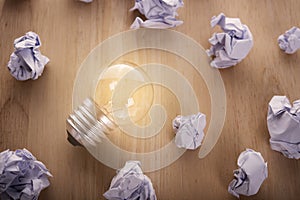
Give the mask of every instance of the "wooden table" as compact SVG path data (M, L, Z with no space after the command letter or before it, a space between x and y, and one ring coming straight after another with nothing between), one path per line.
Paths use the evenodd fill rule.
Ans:
M111 180L115 174L115 170L107 167L92 157L86 149L72 146L66 141L65 120L72 110L72 90L77 71L84 60L92 49L110 36L128 30L138 12L127 11L134 5L134 0L95 0L90 5L71 0L0 0L0 60L2 68L0 75L0 150L26 148L45 164L53 175L50 187L41 192L40 199L56 200L65 199L103 199L102 195L108 188ZM268 164L269 175L257 195L250 197L241 197L241 199L298 199L300 195L300 162L286 158L270 148L266 119L268 103L273 95L286 95L293 101L300 98L300 66L300 52L288 56L279 49L276 41L278 36L293 26L299 26L299 15L300 1L294 0L254 0L250 1L230 0L219 1L215 0L185 0L185 7L179 10L179 19L183 20L184 24L174 29L192 38L205 48L209 48L208 39L217 29L210 29L210 18L222 12L231 17L238 17L251 29L254 39L254 46L247 58L234 67L220 71L225 85L227 97L227 111L225 125L217 144L208 156L203 159L197 159L198 150L185 152L181 158L169 166L158 171L147 174L152 180L158 199L207 199L236 199L227 192L227 187L233 176L231 171L237 168L237 157L246 147L261 152ZM13 46L13 40L28 31L33 31L39 34L42 42L41 52L50 58L50 62L46 67L44 73L38 80L21 82L15 80L6 68Z

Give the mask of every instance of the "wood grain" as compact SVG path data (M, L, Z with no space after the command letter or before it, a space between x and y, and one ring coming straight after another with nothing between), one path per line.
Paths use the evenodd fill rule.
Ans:
M0 150L26 148L30 151L49 168L53 176L50 187L43 191L40 196L41 200L80 199L103 199L102 195L108 188L115 171L105 166L92 157L85 149L71 146L66 139L65 120L72 109L72 90L77 70L90 51L104 40L115 34L128 30L138 12L128 12L135 2L128 0L95 0L90 5L73 0L0 0L0 61L2 69L0 75ZM273 95L287 95L292 101L300 98L300 66L300 52L286 56L277 46L277 37L293 26L300 26L299 0L242 0L185 0L185 7L179 10L179 17L185 23L174 29L192 38L205 48L209 48L208 38L218 29L211 29L209 23L212 16L223 12L230 17L238 17L251 29L254 39L254 46L247 58L233 68L220 70L226 88L227 98L227 114L224 129L217 144L208 156L200 160L197 156L198 151L189 151L173 164L161 170L147 174L152 180L158 199L166 200L189 199L236 199L227 192L227 187L233 176L231 171L237 168L236 161L239 154L248 147L260 152L268 163L269 176L263 184L258 194L251 197L241 197L241 199L298 199L300 195L300 161L287 159L279 153L271 150L268 142L269 138L266 123L267 104ZM13 40L28 31L33 31L39 34L42 42L41 52L51 59L42 76L36 81L17 82L6 68L13 46ZM207 102L209 98L205 96L203 101Z

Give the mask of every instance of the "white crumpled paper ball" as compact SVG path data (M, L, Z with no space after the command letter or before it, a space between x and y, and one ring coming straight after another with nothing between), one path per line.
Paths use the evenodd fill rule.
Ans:
M300 100L293 101L293 105L291 105L289 99L285 96L274 96L269 103L267 120L267 124L270 136L270 144L272 149L280 152L285 156L292 159L300 159Z
M77 0L85 3L90 3L94 0Z
M15 51L11 54L9 63L8 64L8 68L12 76L18 80L22 81L30 79L36 80L43 73L45 65L50 61L46 56L42 55L39 49L41 42L39 37L36 33L32 32L28 32L23 36L15 39L14 44Z
M212 37L209 40L212 46L206 51L208 55L213 57L213 59L210 63L212 67L219 68L227 68L235 65L243 60L248 54L253 46L253 37L251 32L249 28L244 24L242 24L239 18L229 18L227 17L222 13L217 16L212 17L211 22L211 26L214 27L218 24L224 32L222 33L214 33Z
M278 44L280 48L281 49L286 53L288 54L292 54L296 52L300 47L300 29L296 27L292 27L292 28L288 30L283 34L278 37Z
M178 12L176 12L178 8L183 7L184 4L182 0L135 0L135 4L133 8L130 9L130 11L137 10L146 17L147 20L143 20L139 17L137 17L131 26L132 29L137 29L142 27L147 28L151 28L162 29L174 27L181 25L183 22L176 19L177 13Z
M42 162L36 160L36 159L28 150L24 149L19 149L15 151L6 150L0 153L0 198L4 200L7 199L33 200L37 200L41 190L42 190L50 185L48 178L50 176L52 176L48 170Z
M204 135L203 131L206 125L206 115L203 114L199 112L200 113L194 114L196 115L182 116L180 115L175 118L172 123L173 129L174 130L176 134L175 139L175 144L180 148L191 149L193 150L197 148L201 145Z
M143 200L156 200L155 191L153 187L150 179L145 175L143 173L140 167L140 161L127 161L124 167L118 171L116 176L112 180L109 190L102 195L109 200L138 200L136 199Z
M239 167L240 168L234 171L234 175L235 179L232 180L228 187L228 192L237 197L240 195L250 196L256 194L259 190L260 187L263 182L268 176L267 164L264 160L260 153L255 151L251 149L246 149L246 151L244 151L239 155L237 163Z

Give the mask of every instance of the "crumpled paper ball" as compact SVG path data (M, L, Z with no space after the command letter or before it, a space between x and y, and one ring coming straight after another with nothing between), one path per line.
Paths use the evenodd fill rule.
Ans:
M268 129L271 137L270 140L270 144L272 149L280 152L285 156L289 158L300 159L300 99L293 102L293 107L290 102L286 96L274 96L269 103L267 122Z
M278 42L280 49L281 49L286 53L288 54L292 54L296 52L300 47L300 29L296 27L293 27L287 31L283 34L278 37Z
M127 161L124 167L118 171L116 176L112 180L109 190L102 195L109 200L138 200L136 199L143 200L157 200L156 195L150 179L145 175L143 173L140 167L140 161Z
M212 37L208 41L212 44L211 48L206 51L209 56L213 56L213 60L210 63L212 67L219 68L227 68L235 65L240 62L247 56L251 49L253 45L253 38L252 34L249 29L246 25L242 24L239 18L228 18L222 13L217 16L212 17L211 23L211 27L215 27L217 24L221 27L224 32L222 33L214 33Z
M48 178L50 176L52 176L48 170L42 162L36 160L36 159L28 150L24 149L19 149L14 152L14 151L7 150L0 153L0 199L9 199L32 200L36 200L42 190L50 185Z
M174 130L176 134L175 139L175 144L180 148L190 149L194 150L200 146L204 136L204 132L203 131L206 125L206 116L200 112L194 115L184 116L179 115L175 118L172 123L173 129Z
M179 7L183 7L183 3L184 4L182 0L135 0L135 6L129 10L131 11L136 10L136 9L148 19L144 21L139 17L137 17L131 26L132 29L137 29L141 27L162 29L174 27L181 25L184 22L176 20L176 16L178 15L176 11Z
M43 73L45 65L50 61L46 56L42 55L39 49L41 42L39 37L36 33L32 32L28 32L23 36L15 39L14 44L15 51L11 54L9 63L8 64L8 68L12 76L18 80L22 81L30 79L36 80Z
M240 169L235 170L234 173L234 177L235 177L231 182L228 187L228 192L237 197L240 195L250 196L255 194L258 192L261 185L268 175L267 164L264 160L260 153L255 151L251 149L246 149L246 151L243 151L239 156L237 164L238 164L239 168Z
M85 3L90 3L94 0L78 0Z

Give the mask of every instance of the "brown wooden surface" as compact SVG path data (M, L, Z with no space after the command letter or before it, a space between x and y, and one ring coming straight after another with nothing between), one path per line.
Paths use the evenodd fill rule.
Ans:
M102 41L115 34L128 30L138 13L128 11L134 4L134 0L95 0L90 4L81 3L74 0L0 0L0 62L1 66L0 81L0 150L26 148L45 164L53 175L50 186L39 195L41 200L79 199L103 199L102 195L108 188L111 180L115 174L115 170L106 167L91 156L85 149L71 146L66 140L65 120L72 109L72 89L77 70L90 51ZM228 183L233 179L232 170L237 168L236 162L239 154L248 147L260 152L268 163L269 176L263 184L258 194L251 197L241 197L241 199L298 199L300 195L300 161L289 159L270 149L266 120L267 105L273 95L286 95L293 101L300 98L300 52L288 56L279 50L276 40L278 36L293 26L300 26L300 0L223 0L185 0L185 7L179 10L179 19L183 20L184 24L174 29L193 38L205 48L209 47L208 39L215 30L210 29L210 18L222 12L231 17L238 17L251 29L254 39L254 46L247 58L235 67L220 71L226 88L227 98L227 114L224 129L216 146L208 156L201 160L197 158L198 151L189 151L169 167L147 174L152 180L158 199L166 200L189 199L236 199L227 192ZM28 31L33 31L39 34L42 42L41 52L51 59L42 76L36 81L19 82L12 77L6 67L13 48L13 40Z

